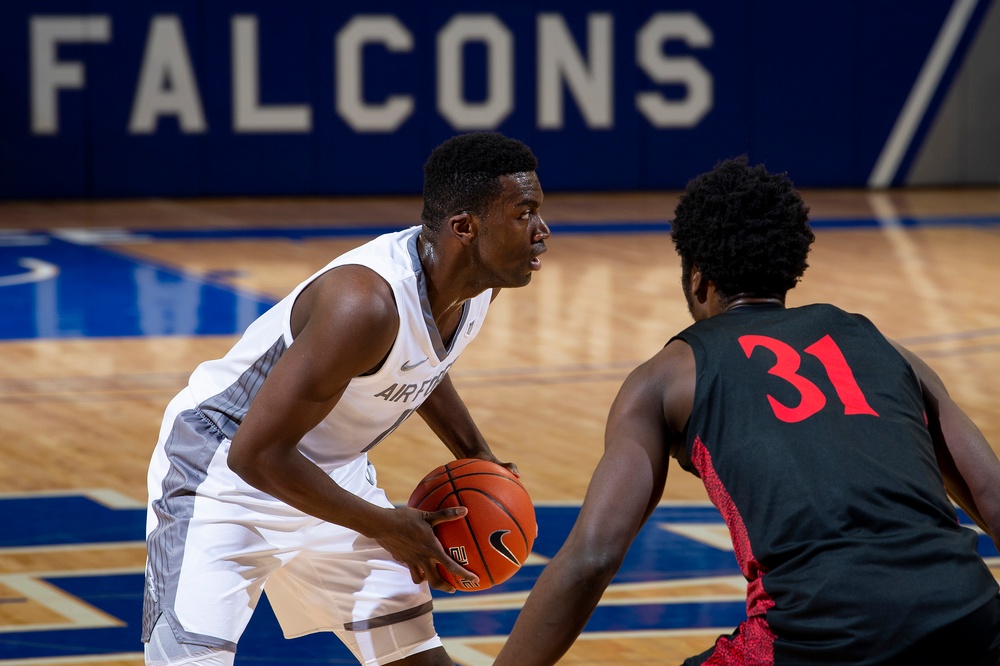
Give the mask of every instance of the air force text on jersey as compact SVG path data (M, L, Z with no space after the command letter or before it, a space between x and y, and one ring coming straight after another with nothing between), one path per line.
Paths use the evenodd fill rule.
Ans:
M419 384L411 383L393 383L389 386L374 394L374 396L389 402L409 402L411 398L415 400L420 397L426 398L442 380L452 365L448 364L435 375ZM415 368L418 363L409 366ZM404 363L404 371L407 369Z
M395 382L372 395L376 398L380 398L388 402L399 402L408 403L412 398L415 402L419 397L418 405L441 383L453 364L449 363L435 374L419 384L402 382ZM368 452L382 441L397 428L415 411L416 406L403 411L393 424L381 433L363 449L362 453ZM427 359L423 361L406 361L401 368L401 373L423 364Z
M410 25L395 14L355 14L318 31L330 41L315 48L328 62L293 62L285 52L295 49L295 34L307 41L318 29L284 17L282 29L268 30L269 16L238 12L202 25L180 13L162 13L136 17L132 8L125 17L110 13L29 15L28 29L30 132L37 136L61 134L60 99L86 93L94 67L114 67L122 86L133 88L119 103L130 105L107 116L128 118L120 132L135 135L155 134L165 119L185 134L211 133L205 106L231 105L228 130L236 134L307 134L314 131L318 114L334 114L355 133L394 133L424 105L434 105L437 114L455 131L498 129L528 97L537 129L563 130L568 97L588 130L614 129L616 98L651 126L660 129L695 127L713 108L713 75L696 56L714 45L713 29L694 11L657 12L625 22L610 12L570 13L456 13ZM329 69L332 61L332 80L316 84L331 88L309 101L287 98L295 93L274 94L284 79L305 76L295 69ZM380 73L406 64L404 59L427 60L418 79L393 83L388 90ZM228 78L229 90L205 82ZM320 108L317 100L331 99L332 109ZM534 85L516 80L534 74ZM632 95L618 88L623 84L633 88Z

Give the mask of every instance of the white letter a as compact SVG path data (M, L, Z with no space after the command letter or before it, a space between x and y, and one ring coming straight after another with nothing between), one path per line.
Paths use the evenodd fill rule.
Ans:
M129 132L135 134L149 134L155 131L159 115L176 115L184 133L201 133L206 131L206 122L180 20L176 15L158 15L152 19L148 36L139 80L129 125Z

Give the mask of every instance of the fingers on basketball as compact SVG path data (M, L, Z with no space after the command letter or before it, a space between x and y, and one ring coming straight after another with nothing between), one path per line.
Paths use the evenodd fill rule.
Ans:
M476 459L458 459L436 468L419 483L409 498L408 506L430 512L463 505L469 512L459 519L437 522L434 531L445 550L456 562L479 577L478 581L456 576L438 564L439 574L459 591L482 591L506 581L520 569L530 552L537 534L537 526L533 504L525 488L511 471L495 463Z

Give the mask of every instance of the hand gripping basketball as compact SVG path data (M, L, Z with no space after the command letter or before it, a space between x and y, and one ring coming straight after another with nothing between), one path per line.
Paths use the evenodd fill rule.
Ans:
M477 459L459 459L436 468L419 483L409 498L408 506L430 512L453 507L466 507L468 511L463 518L436 523L434 531L445 550L454 560L479 577L479 581L457 578L438 564L438 573L458 590L480 591L504 582L517 572L529 554L537 534L537 526L533 504L525 488L511 471L495 463Z

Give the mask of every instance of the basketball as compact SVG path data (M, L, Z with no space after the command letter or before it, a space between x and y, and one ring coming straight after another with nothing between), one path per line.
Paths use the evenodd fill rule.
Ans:
M467 515L458 519L440 523L434 527L435 533L449 555L465 568L479 576L479 583L463 579L457 579L438 564L439 573L459 591L481 591L506 581L518 571L530 552L537 534L537 526L533 504L525 488L512 472L498 464L477 459L458 459L436 468L419 483L408 500L407 506L427 511L463 506L468 509Z

